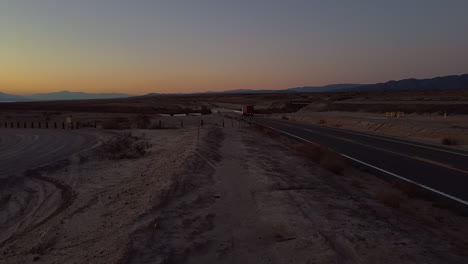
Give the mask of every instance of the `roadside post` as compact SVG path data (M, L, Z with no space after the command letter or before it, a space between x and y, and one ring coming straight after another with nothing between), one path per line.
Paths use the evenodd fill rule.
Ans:
M182 118L180 124L181 122L181 128L185 127L184 126L183 124L183 120Z
M162 126L162 122L163 121L159 120L159 127L161 130Z
M41 128L41 122L38 122L38 128Z
M24 127L26 130L27 126L27 122L24 122Z

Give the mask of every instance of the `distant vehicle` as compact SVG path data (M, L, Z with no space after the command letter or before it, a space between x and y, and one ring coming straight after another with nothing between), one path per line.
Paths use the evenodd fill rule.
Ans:
M245 116L253 116L254 114L254 106L252 105L246 105L242 107L242 114Z

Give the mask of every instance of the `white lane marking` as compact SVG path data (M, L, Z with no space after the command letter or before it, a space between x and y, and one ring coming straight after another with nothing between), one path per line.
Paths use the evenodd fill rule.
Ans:
M343 129L337 129L329 127L319 127L321 128L328 129L336 131L341 132L363 136L379 139L387 141L399 143L418 147L444 152L457 155L464 156L468 157L468 154L461 153L442 149L435 148L417 144L406 142L390 139L382 137L365 134L360 133L347 130ZM305 124L306 125L314 126L315 125ZM299 128L300 130L299 126L294 128ZM275 122L276 120L272 121Z
M390 172L372 165L354 158L344 154L340 153L339 154L347 158L362 164L393 176L405 181L406 181L419 186L430 191L434 192L438 194L454 200L468 206L468 202L461 199L448 194L437 190L428 186L411 180L403 177L394 173Z
M344 157L352 160L362 164L393 176L421 187L425 189L436 193L450 199L454 200L467 206L468 206L468 202L456 197L437 190L428 186L419 183L403 177L394 173L385 170L372 165L344 154L340 153L338 153ZM264 125L262 126L264 126L285 134L292 136L299 139L315 145L320 145L316 143L295 135L285 132L281 130L277 129ZM253 121L253 122L258 124L257 122Z

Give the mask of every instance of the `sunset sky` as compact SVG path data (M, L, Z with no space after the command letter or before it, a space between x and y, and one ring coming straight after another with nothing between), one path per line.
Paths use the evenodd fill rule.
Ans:
M337 83L370 83L414 77L419 78L468 73L468 1L464 0L340 0L315 1L311 0L231 0L170 0L166 1L148 0L0 0L0 92L19 94L68 90L90 92L121 92L134 94L212 91L235 89L281 89L291 87Z

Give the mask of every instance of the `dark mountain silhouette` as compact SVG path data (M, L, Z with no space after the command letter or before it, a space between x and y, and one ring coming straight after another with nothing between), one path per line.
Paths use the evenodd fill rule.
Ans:
M363 84L330 84L332 85L320 86L308 86L292 88L286 89L289 91L299 92L303 93L316 92L331 92L339 90L350 89L358 87L363 86Z
M66 100L77 100L100 99L104 99L123 98L135 96L133 95L118 93L101 93L97 94L91 93L76 92L62 91L63 92L44 93L40 93L27 96L12 95L0 92L0 102L10 102L33 101L43 101Z
M62 92L44 93L40 93L31 95L27 97L33 100L47 101L54 100L77 100L98 99L106 99L121 98L132 97L133 95L118 93L90 93L78 92L60 91Z
M30 100L22 96L12 95L0 92L0 102L10 102L23 101L27 101Z
M384 83L380 83L368 85L365 85L353 88L343 89L337 90L343 92L381 92L404 91L421 91L444 90L453 90L468 89L468 73L463 75L455 75L442 77L438 77L430 79L406 79L398 81L391 81Z

